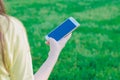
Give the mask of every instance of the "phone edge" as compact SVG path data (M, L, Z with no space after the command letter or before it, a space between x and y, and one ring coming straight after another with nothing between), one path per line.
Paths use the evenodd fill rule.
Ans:
M64 37L68 35L73 31L79 26L81 25L77 22L79 21L77 21L72 17L67 18L74 23L76 27L64 36ZM58 26L55 28L45 36L45 38L47 41L50 37L47 35L49 34L57 28ZM65 21L60 24L60 25L66 21L67 19ZM61 39L62 39L62 38L61 37Z

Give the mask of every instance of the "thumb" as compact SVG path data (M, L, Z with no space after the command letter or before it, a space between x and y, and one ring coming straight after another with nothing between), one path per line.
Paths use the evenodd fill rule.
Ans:
M65 37L67 41L69 40L72 34L71 32L70 34Z
M60 43L61 45L62 43L65 44L70 38L72 34L72 33L66 36L58 42Z
M54 47L56 44L57 43L56 40L50 37L48 40L49 43L51 47Z

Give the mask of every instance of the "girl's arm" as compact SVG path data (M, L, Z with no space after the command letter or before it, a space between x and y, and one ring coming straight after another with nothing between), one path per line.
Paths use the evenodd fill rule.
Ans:
M35 80L47 80L56 62L58 58L58 56L55 57L49 56L47 59L39 69L37 73L35 75L34 74ZM50 52L49 52L50 54L52 53Z
M50 44L50 50L49 55L47 59L39 69L35 75L34 74L35 80L47 80L49 78L50 74L53 69L53 67L54 67L57 60L61 51L64 47L66 43L69 39L71 35L72 34L69 35L58 42L51 38L48 40L49 46Z

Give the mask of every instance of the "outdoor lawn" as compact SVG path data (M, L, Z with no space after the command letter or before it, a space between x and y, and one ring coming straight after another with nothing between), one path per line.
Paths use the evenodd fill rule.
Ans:
M53 29L66 19L71 16L75 18L81 25L79 28L74 31L71 38L64 49L63 49L57 62L50 76L49 80L120 80L120 0L4 0L6 5L7 11L8 14L13 16L19 19L24 25L26 29L28 35L28 39L30 44L31 51L33 62L34 74L46 59L48 55L49 50L49 46L45 44L45 35L47 34Z

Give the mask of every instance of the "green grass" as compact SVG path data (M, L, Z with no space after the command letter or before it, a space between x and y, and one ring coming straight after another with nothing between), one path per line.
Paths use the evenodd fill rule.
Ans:
M8 13L9 14L16 17L21 20L24 24L26 28L28 35L29 42L31 47L31 52L33 60L33 64L34 70L35 73L45 60L47 58L47 54L49 50L49 47L44 43L45 41L44 36L50 31L70 16L72 16L76 19L81 23L81 25L78 29L74 31L72 37L66 46L63 50L55 67L49 79L50 80L120 80L120 4L120 0L20 0L22 1L16 0L8 0L10 1L5 1Z

